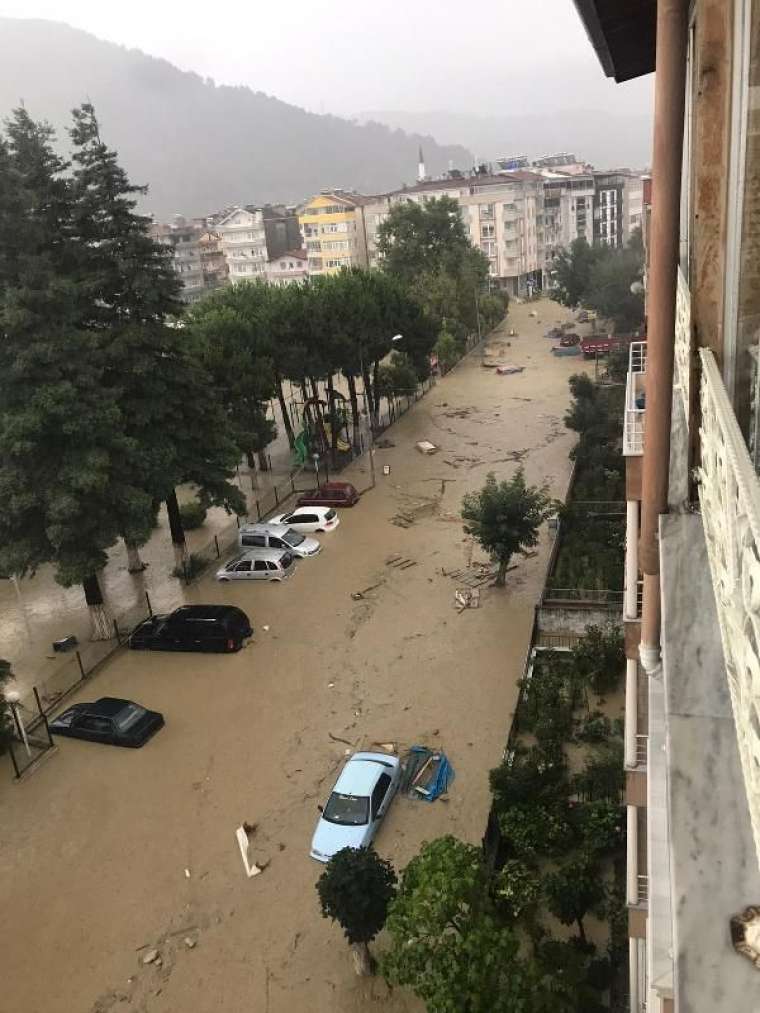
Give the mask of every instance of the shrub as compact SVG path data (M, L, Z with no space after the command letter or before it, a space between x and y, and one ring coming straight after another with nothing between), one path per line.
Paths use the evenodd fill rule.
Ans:
M184 530L193 530L199 528L204 524L207 514L206 508L195 499L180 505L180 516Z
M519 918L524 911L535 904L541 893L540 879L535 869L519 859L513 859L507 861L501 870L495 874L493 882L494 897L499 905L510 917Z
M537 748L529 751L521 750L516 752L511 765L506 760L490 772L489 779L496 811L507 811L511 806L536 801L543 801L551 804L567 798L569 787L567 780L564 752L549 755Z
M586 764L584 770L575 777L573 783L578 794L590 800L605 799L618 802L624 786L624 759L622 743L619 739L614 739L599 746Z
M617 852L622 847L624 818L622 806L618 803L606 800L598 800L574 807L573 816L576 828L584 843L586 852L600 855Z
M501 832L506 841L514 850L517 855L528 858L555 854L565 849L571 836L571 828L565 814L566 810L557 805L549 805L538 802L530 802L519 805L515 805L498 815L498 821Z
M577 738L581 741L591 743L599 743L607 741L613 734L612 724L609 718L597 710L586 716L581 725L577 733Z
M572 663L577 672L594 691L600 695L614 691L620 683L625 666L625 653L623 636L617 626L610 623L603 627L592 625L588 626L584 635L572 651Z
M177 566L172 570L172 574L175 578L184 580L189 583L199 576L205 569L207 565L207 560L196 554L190 553L182 566Z

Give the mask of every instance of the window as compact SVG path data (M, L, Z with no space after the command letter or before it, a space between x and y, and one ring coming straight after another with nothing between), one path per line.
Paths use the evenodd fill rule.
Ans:
M278 537L274 536L270 536L269 541L270 547L281 548L287 548L289 547L283 540Z
M494 206L493 202L488 204L483 204L479 206L479 211L481 220L486 219L492 219L494 216Z
M245 560L238 564L235 568L235 572L250 572L251 568L251 560Z
M481 226L481 238L485 239L492 238L495 234L495 226L492 224L486 224Z
M243 534L241 538L241 544L248 546L266 547L266 540L264 535Z
M496 243L493 241L484 241L480 243L481 250L486 256L490 258L496 256Z
M88 715L83 718L81 722L80 727L88 731L100 734L107 734L111 732L112 728L110 719L93 715Z
M269 561L268 560L266 564L268 571L276 571L277 569L277 565L273 562Z
M254 571L257 572L267 572L268 570L267 562L264 560L255 560Z
M372 793L372 818L375 819L384 800L391 782L391 778L388 774L384 772L380 776L376 785Z

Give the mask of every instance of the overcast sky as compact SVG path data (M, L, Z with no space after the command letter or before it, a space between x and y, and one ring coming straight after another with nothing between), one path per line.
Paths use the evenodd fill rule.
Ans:
M481 0L471 5L461 0L231 0L225 2L160 0L0 0L0 15L64 21L110 41L137 48L224 84L243 84L317 112L351 115L367 110L448 110L485 116L578 108L600 109L620 113L647 112L651 103L652 77L619 86L605 78L570 0Z

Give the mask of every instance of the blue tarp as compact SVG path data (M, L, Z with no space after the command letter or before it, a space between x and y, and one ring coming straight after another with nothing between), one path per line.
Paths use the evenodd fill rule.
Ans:
M420 770L429 757L435 757L422 780L410 790L413 795L426 801L432 802L446 792L455 776L454 770L443 751L434 751L426 747L414 745L410 750L410 768L415 772Z

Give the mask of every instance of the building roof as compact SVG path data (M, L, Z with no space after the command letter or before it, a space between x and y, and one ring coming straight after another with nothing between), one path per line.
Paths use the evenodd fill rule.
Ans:
M301 261L305 261L308 259L306 251L301 250L297 251L287 251L278 256L269 259L269 263L273 264L285 259L296 259Z
M395 193L402 194L442 190L468 190L471 194L480 186L507 185L513 182L533 182L538 183L543 181L543 177L538 173L526 170L512 170L494 174L465 176L467 177L423 181L412 185L399 188Z
M606 75L622 82L653 72L655 68L655 53L657 0L573 0L584 27Z

